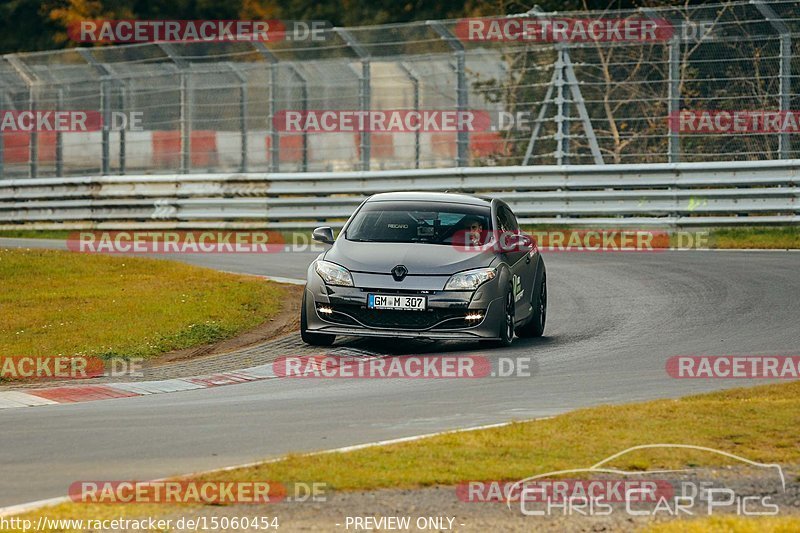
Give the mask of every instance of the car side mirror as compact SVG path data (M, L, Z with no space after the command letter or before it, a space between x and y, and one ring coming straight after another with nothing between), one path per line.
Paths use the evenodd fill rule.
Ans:
M533 247L533 240L527 235L520 233L501 233L499 237L499 243L501 251L505 253L528 251Z
M321 242L325 244L334 244L334 238L332 229L329 227L319 227L314 229L312 235L312 239L316 241Z

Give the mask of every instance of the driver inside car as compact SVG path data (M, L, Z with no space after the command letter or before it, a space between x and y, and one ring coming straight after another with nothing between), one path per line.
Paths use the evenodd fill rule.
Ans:
M462 227L464 228L465 236L465 244L468 246L479 246L483 244L484 238L484 229L483 222L479 217L466 216L461 222Z

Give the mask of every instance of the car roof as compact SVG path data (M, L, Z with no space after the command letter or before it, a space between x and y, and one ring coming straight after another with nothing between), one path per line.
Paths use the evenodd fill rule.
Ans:
M491 199L477 197L465 194L430 192L400 192L382 193L376 194L370 197L366 202L397 201L414 201L431 202L454 203L464 204L489 207L491 203Z

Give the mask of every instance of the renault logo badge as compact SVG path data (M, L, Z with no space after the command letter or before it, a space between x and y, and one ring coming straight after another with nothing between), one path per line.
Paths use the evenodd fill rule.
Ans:
M402 265L397 265L392 269L391 273L395 281L402 281L407 275L408 271L406 267Z

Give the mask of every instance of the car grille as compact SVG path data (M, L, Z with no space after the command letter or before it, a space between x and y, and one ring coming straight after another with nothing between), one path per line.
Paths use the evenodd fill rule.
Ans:
M334 313L323 318L328 321L350 325L356 325L360 323L370 327L421 330L429 329L447 319L459 319L457 320L449 320L433 329L457 329L476 325L476 321L467 321L462 318L467 314L476 312L476 310L456 309L431 309L423 311L383 310L369 309L356 305L333 305Z

